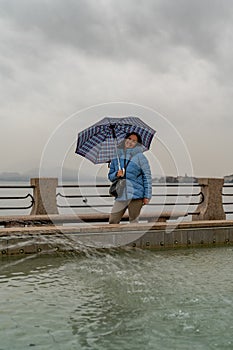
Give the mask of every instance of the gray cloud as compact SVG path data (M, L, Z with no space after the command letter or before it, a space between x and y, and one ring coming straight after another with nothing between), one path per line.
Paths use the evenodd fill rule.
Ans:
M85 0L19 0L0 0L0 72L2 84L0 96L0 115L2 126L7 130L13 123L21 134L14 132L14 141L27 151L27 144L22 141L23 135L26 139L35 126L41 132L36 134L35 154L31 150L30 161L38 160L46 138L60 121L78 109L97 103L122 100L151 106L168 116L178 128L190 146L190 151L197 164L200 153L209 137L211 147L208 149L210 159L215 145L209 130L210 124L217 132L221 124L221 141L218 145L223 152L230 144L224 140L224 129L227 133L232 123L232 68L233 4L226 0L146 0L101 0L97 1ZM9 135L3 132L1 143L9 143ZM13 167L13 149L7 160L9 167ZM202 159L201 166L205 165L208 173L208 165ZM23 129L22 123L27 123L27 130ZM229 172L230 164L224 170ZM201 134L198 125L201 121Z
M149 45L152 50L156 50L167 45L188 47L201 56L209 56L215 54L218 49L219 42L225 35L228 27L232 28L232 13L233 7L231 2L219 0L199 0L195 1L179 0L174 1L168 0L147 0L147 2L130 0L109 0L99 1L71 0L43 1L39 0L33 1L24 0L16 1L1 0L0 4L5 18L12 18L23 30L30 30L39 29L52 43L56 42L65 45L70 45L96 55L110 55L116 57L132 55L136 60L134 48L136 46L140 52L140 44ZM136 39L139 46L134 44Z

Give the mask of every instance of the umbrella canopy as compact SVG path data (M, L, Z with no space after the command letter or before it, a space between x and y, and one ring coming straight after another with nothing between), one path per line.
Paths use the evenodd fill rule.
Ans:
M123 141L127 133L136 132L141 136L142 142L142 148L144 152L149 149L152 139L156 131L150 127L139 118L137 117L128 117L120 118L106 117L98 122L78 133L78 138L77 142L76 153L88 159L95 164L101 164L109 161L117 156L117 150L116 152L117 145Z

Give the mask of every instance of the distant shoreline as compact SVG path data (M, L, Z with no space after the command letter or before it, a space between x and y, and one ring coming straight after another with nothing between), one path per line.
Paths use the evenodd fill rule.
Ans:
M197 183L199 178L190 176L184 175L186 176L160 176L162 177L156 176L151 179L153 183ZM0 176L0 182L30 182L30 179L39 177L40 176L34 174L34 175L15 173L10 173L5 172L7 173L1 173ZM68 176L64 176L64 178L60 179L64 182L76 182L81 180L76 177ZM224 176L224 182L227 183L233 183L233 175L226 175L228 176ZM107 176L106 178L107 179L103 178L96 179L98 183L108 182ZM57 177L56 175L52 175L50 176L45 176L48 177ZM93 182L92 179L91 182Z

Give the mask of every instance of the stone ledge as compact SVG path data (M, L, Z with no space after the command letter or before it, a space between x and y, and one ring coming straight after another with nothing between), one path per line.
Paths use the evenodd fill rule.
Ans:
M81 214L63 215L59 214L43 215L28 215L12 216L0 217L0 225L7 227L14 226L18 226L35 225L37 226L42 225L46 225L68 223L96 222L108 222L109 218L109 213L91 213L89 214ZM144 213L140 215L139 220L143 220L153 222L157 221L161 222L165 222L170 219L175 219L186 216L188 213L180 212L164 212L160 213ZM129 215L125 214L122 219L122 221L129 221Z
M177 224L157 222L158 223L145 223L123 224L106 224L102 225L100 224L90 225L80 226L82 225L70 226L60 226L52 225L44 226L18 227L0 228L0 237L15 234L23 235L24 234L42 234L40 235L46 234L67 233L88 233L86 234L93 233L109 233L116 232L120 234L122 233L134 231L141 232L155 231L162 230L166 231L168 229L185 230L194 229L209 228L207 229L216 228L233 228L233 221L219 220L215 220L211 221L182 222Z
M167 223L143 224L121 224L111 225L107 224L66 226L59 226L51 225L40 227L22 227L0 228L0 252L3 256L7 256L27 254L52 254L58 252L70 252L81 253L86 251L86 249L128 249L135 248L160 250L184 248L196 248L226 246L233 244L233 221L215 221L208 221L188 222L180 223L175 226Z

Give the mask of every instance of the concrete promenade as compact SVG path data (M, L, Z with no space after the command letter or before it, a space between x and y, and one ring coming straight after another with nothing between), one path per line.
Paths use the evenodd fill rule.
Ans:
M118 225L111 225L107 224L108 214L104 214L97 219L94 214L72 217L59 215L56 203L56 191L57 179L34 179L34 206L30 215L14 217L1 217L0 240L0 253L3 257L30 254L43 254L61 252L81 252L91 248L103 249L110 248L133 249L137 248L163 250L167 249L212 247L233 245L233 221L227 220L222 206L222 193L223 179L199 179L203 196L203 200L198 206L192 221L183 221L182 216L178 220L166 221L169 217L169 212L164 216L165 220L149 216L147 221L133 224L123 222Z

